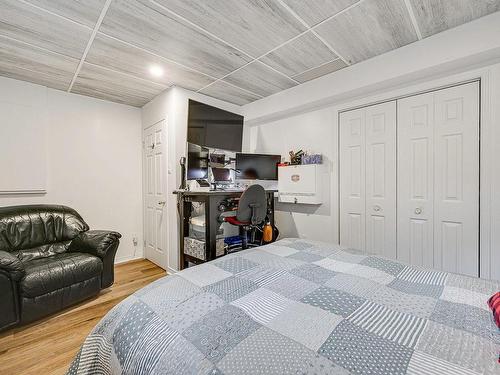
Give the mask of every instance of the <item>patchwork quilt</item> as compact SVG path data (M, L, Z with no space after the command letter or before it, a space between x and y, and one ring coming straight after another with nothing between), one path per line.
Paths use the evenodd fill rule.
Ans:
M273 244L229 255L161 279L140 290L113 308L91 332L70 367L68 374L351 374L500 374L498 355L500 348L500 335L487 305L488 297L500 289L500 283L417 267L379 257L343 249L335 245L299 239L284 239Z

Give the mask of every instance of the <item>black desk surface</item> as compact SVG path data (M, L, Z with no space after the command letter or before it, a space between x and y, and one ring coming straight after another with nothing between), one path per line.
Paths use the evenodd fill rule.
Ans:
M177 194L189 196L216 195L226 195L236 193L241 193L246 189L230 189L226 190L218 189L219 190L201 191L177 190L176 190L172 193ZM268 193L273 193L278 191L279 190L273 189L266 189L267 194Z

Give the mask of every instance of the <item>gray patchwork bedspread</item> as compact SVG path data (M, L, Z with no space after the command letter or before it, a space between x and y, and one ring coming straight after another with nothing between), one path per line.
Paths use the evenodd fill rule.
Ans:
M91 332L71 365L68 374L378 374L500 374L499 354L500 334L487 307L487 298L500 289L499 283L411 266L379 257L342 249L334 245L299 239L284 239L273 244L233 254L161 279L140 290L113 308Z

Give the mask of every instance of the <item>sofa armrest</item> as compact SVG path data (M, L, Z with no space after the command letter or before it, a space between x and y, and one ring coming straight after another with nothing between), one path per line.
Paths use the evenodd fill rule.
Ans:
M2 270L14 281L18 281L23 278L25 274L25 270L23 265L21 261L16 257L10 253L5 251L0 250L0 270Z
M101 258L103 265L103 270L101 278L101 288L106 288L112 285L114 281L114 263L115 255L119 245L120 234L116 232L108 231L93 230L91 231L83 232L71 242L68 251L71 252L81 252L90 254Z
M0 301L1 299L0 308L0 332L10 327L17 325L20 321L20 311L18 289L18 283L12 279L11 275L2 268L0 268Z
M74 239L72 241L68 250L70 252L81 252L86 253L102 258L106 257L107 252L118 244L121 236L118 232L97 230L90 230L82 233Z
M18 281L24 277L26 273L23 264L17 257L6 251L0 250L0 332L19 323L20 319L20 311L18 291Z

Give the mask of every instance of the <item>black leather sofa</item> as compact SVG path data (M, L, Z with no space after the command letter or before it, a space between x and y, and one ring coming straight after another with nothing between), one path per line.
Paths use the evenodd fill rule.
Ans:
M15 325L28 323L98 294L100 290L111 286L114 281L114 260L121 235L117 232L89 230L88 226L76 211L66 206L50 205L25 205L23 206L0 207L0 331Z

